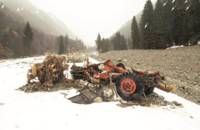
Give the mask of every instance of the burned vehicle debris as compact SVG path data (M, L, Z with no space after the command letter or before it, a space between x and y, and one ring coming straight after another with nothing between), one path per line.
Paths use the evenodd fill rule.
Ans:
M110 60L101 63L95 64L91 64L87 58L86 64L82 66L77 66L74 62L72 66L67 61L65 56L47 56L42 63L37 63L32 65L27 74L27 84L18 89L26 92L47 91L54 91L68 89L75 89L78 93L78 95L66 98L74 103L83 104L90 104L94 102L99 102L106 101L104 102L115 101L124 101L128 102L139 101L139 104L149 104L154 103L165 104L166 102L160 97L153 92L154 88L158 88L168 92L171 92L175 90L175 87L168 85L163 82L165 78L158 72L144 71L139 71L132 68L128 68L122 63L115 64ZM65 74L66 71L70 76ZM145 99L148 98L148 100Z
M153 93L154 89L154 88L158 88L168 92L174 91L176 87L168 85L163 82L164 78L164 77L161 76L159 72L154 72L146 71L144 72L133 69L134 68L127 69L123 63L119 63L115 65L113 64L111 60L108 60L103 63L87 65L84 67L73 65L71 69L71 73L74 80L83 80L95 85L96 87L92 94L96 94L96 97L100 96L103 97L111 98L118 97L126 101L130 101L142 98ZM72 102L77 102L77 95L75 98L71 98ZM81 97L85 96L84 95L81 90L80 93L80 97ZM101 92L100 94L97 92Z

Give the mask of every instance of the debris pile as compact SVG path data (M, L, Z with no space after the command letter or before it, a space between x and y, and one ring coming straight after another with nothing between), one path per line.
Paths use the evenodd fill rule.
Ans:
M78 63L85 62L83 61L87 58L86 54L82 53L81 53L75 52L77 53L70 53L66 54L67 60L69 63Z
M175 89L175 87L164 83L164 77L158 72L144 71L146 72L138 71L132 68L128 70L123 63L119 63L115 65L109 60L105 61L107 62L96 64L88 64L84 67L76 66L72 66L71 71L72 76L74 80L83 80L93 85L89 86L85 86L81 91L80 89L80 94L76 96L68 99L75 103L87 104L101 100L104 101L108 101L123 100L127 102L138 103L143 104L141 103L148 104L153 104L157 103L162 105L166 105L167 103L166 101L153 93L155 87L163 90L167 92L173 92Z
M59 85L64 86L62 85L66 86L67 81L69 84L69 80L66 80L65 78L64 71L68 70L68 65L66 62L66 58L63 56L47 56L42 63L38 63L33 65L28 71L27 76L27 80L28 80L26 85L19 89L28 92L43 90L41 91L47 91L55 87L58 87Z
M154 88L158 88L168 92L174 91L175 87L168 85L163 82L164 78L158 72L154 72L146 71L145 72L134 70L136 69L130 68L128 69L123 63L113 64L111 60L108 60L102 63L96 64L90 64L88 59L85 66L76 66L75 64L69 69L68 70L69 65L67 64L66 57L62 56L47 56L42 63L34 64L28 72L27 77L27 84L20 88L19 89L26 92L43 91L52 91L56 90L73 88L78 90L79 94L73 97L69 98L72 102L80 104L90 104L94 102L98 102L107 101L105 102L114 101L119 101L122 103L127 102L124 104L133 104L147 106L153 105L157 105L164 106L170 104L169 102L165 101L163 97L155 94L154 92ZM64 71L69 71L69 70L73 79L69 80L64 73Z

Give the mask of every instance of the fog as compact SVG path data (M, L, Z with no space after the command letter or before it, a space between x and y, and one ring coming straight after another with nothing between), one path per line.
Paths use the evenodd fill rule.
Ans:
M107 37L111 36L114 33L124 24L143 9L146 0L91 0L31 0L32 3L39 8L50 13L54 15L65 23L71 31L79 37L84 40L84 42L88 45L93 45L98 33L101 33L102 36Z

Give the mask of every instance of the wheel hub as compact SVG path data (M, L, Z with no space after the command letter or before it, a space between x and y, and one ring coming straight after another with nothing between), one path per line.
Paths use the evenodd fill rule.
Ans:
M120 84L120 88L123 93L127 95L129 95L134 94L134 93L136 90L136 84L134 80L130 78L126 78L122 79L122 80Z

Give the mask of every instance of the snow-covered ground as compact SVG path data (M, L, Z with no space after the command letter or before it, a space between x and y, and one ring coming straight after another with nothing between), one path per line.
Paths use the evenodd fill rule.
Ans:
M184 45L180 45L180 46L179 46L176 45L172 46L166 49L173 49L180 48L184 47Z
M52 92L48 93L46 92L28 93L30 94L15 90L19 87L26 83L26 73L31 64L42 61L42 57L37 57L35 58L30 58L11 60L6 60L0 61L0 130L73 130L87 129L88 130L96 130L119 129L124 130L128 129L141 130L200 130L200 106L175 95L161 91L156 89L156 92L164 96L169 101L176 101L183 104L184 108L173 108L170 106L161 107L155 106L150 107L132 106L123 108L118 106L118 102L104 103L96 103L89 105L82 105L74 104L67 100L66 98L76 94L76 90L64 90L56 92Z

